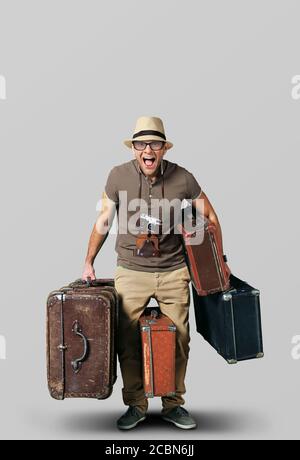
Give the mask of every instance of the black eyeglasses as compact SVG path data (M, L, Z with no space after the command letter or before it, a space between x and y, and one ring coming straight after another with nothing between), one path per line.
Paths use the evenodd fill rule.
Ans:
M133 145L136 150L141 151L146 149L147 145L149 145L151 149L151 150L156 151L161 150L165 144L165 142L161 141L153 141L149 142L139 141L133 141Z

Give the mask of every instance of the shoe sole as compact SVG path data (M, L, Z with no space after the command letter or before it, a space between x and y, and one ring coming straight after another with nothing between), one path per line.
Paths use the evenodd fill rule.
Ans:
M172 423L179 428L188 430L189 429L193 429L197 427L197 425L196 423L191 425L183 425L177 422L176 422L173 420L166 417L162 417L162 419L168 422Z
M118 428L122 430L129 430L137 426L138 424L146 419L146 416L144 416L144 417L138 420L138 421L131 425L125 426L121 426L117 425Z

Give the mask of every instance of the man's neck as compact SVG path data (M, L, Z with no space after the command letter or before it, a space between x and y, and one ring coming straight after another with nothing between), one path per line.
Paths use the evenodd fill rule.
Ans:
M142 168L139 168L142 173L149 182L154 183L161 175L161 162L160 164L156 170L154 174L154 175L149 176L145 175L141 169Z

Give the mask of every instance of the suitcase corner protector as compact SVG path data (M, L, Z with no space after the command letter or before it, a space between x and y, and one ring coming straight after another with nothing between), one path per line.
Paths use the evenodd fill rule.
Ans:
M256 358L260 359L264 357L264 352L259 352L258 354L257 352Z
M236 364L239 362L235 359L227 359L227 363L231 365Z
M50 394L53 399L61 401L64 400L64 394L56 391L57 390L51 389L50 390Z
M146 392L145 395L146 398L153 398L154 396L155 395L151 392Z
M232 294L230 293L224 293L223 296L223 300L226 301L230 301L232 298Z

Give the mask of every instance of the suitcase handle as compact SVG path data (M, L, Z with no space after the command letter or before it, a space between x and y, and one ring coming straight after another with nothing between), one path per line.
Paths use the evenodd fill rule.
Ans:
M87 281L80 279L75 280L74 282L69 285L71 288L90 287L112 286L114 286L114 280L112 279L98 279L92 280L89 276L87 280Z
M80 337L83 341L84 346L84 350L82 355L80 358L74 359L71 363L73 370L76 374L80 371L82 363L86 360L89 351L88 340L82 332L81 328L78 321L75 321L72 331L76 335Z
M156 324L159 317L160 316L158 311L153 309L150 311L150 315L148 315L144 313L145 314L141 316L145 316L145 319L148 324ZM147 309L149 310L153 307L149 307ZM150 319L149 317L150 316Z
M156 319L158 318L159 314L157 311L158 310L151 310L151 319L155 320Z

